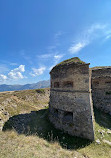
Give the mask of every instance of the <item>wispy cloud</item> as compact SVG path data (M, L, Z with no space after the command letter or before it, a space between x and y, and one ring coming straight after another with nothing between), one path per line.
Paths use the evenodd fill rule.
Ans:
M87 33L90 35L91 34L98 30L103 30L108 26L105 24L93 24L91 27L90 26L86 32Z
M44 62L44 61L47 62L52 63L52 67L51 65L50 68L47 69L52 70L50 69L54 66L63 58L64 54L62 54L57 51L56 51L52 53L43 54L41 55L37 55L37 58L39 58L39 61ZM30 72L31 76L36 76L35 73L36 71L38 75L39 74L38 71L42 70L41 67L39 69L35 69L35 68L32 69L34 73L31 72L31 74Z
M56 54L58 55L54 55L54 60L56 64L64 55L62 54Z
M49 67L49 71L50 70L63 58L64 54L57 54L53 56L54 60L54 61L53 65Z
M106 40L111 38L111 34L110 34L106 35L105 41Z
M4 74L0 74L0 82L3 82L7 80L7 76L3 75Z
M37 57L41 59L46 59L44 60L48 59L54 61L55 63L59 61L64 55L65 54L61 54L58 52L55 52L51 53L44 54L37 56Z
M11 66L15 66L19 64L16 63L10 63Z
M68 51L72 54L76 54L77 53L87 46L94 40L101 37L102 36L104 36L107 29L107 25L103 24L94 24L88 28L81 33L80 32L80 36L75 39L76 42L72 42L74 43L69 47Z
M3 73L9 71L9 68L5 65L7 64L0 64L0 73Z
M32 68L32 72L29 74L34 77L37 76L42 75L46 69L46 67L44 66L37 69L38 68Z
M60 42L58 41L62 38L60 37L65 33L61 31L59 31L57 32L53 35L53 44L47 47L46 49L47 49L49 53L52 53L57 50L57 47L60 46Z
M35 56L39 59L39 63L41 60L41 64L43 62L44 63L45 62L47 64L46 62L50 62L49 63L53 65L49 67L51 68L48 68L48 70L49 70L59 62L64 55L65 54L63 54L58 51L58 47L59 45L58 41L61 35L62 37L63 33L62 31L58 31L58 32L54 34L54 40L53 38L54 43L55 44L53 44L50 46L49 46L46 48L48 53L42 54L43 55L39 55ZM34 73L31 72L32 77L33 76L37 76L36 75L35 75L37 71L37 75L39 74L38 71L42 69L37 69L33 68L33 72L36 72Z
M104 32L105 35L104 42L110 39L111 37L111 27L109 25L106 30Z
M51 53L46 53L48 54L37 55L37 58L44 59L48 59L52 57L54 55Z
M58 31L54 36L55 39L57 39L64 33L62 31Z
M69 49L68 51L72 54L76 54L77 53L89 43L85 41L84 42L80 42L72 45Z

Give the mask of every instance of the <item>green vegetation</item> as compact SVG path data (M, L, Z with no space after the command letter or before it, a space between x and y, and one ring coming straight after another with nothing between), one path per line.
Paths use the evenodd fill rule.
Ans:
M76 64L84 64L86 63L82 61L77 57L73 57L75 58L71 58L63 61L56 65L55 67L59 66L63 66L63 65L75 63Z
M98 69L102 69L111 68L111 66L98 66L90 68L90 69L94 70Z
M41 158L46 158L50 157L55 158L55 157L60 158L70 158L74 157L81 158L111 158L111 146L106 143L104 143L104 140L107 140L111 142L111 116L102 112L101 112L95 108L94 110L95 118L95 140L99 139L100 140L100 144L99 145L96 141L92 142L88 140L76 137L73 137L65 133L64 133L60 130L55 129L53 125L50 122L48 118L49 109L45 107L48 107L48 99L49 95L48 90L44 89L45 93L40 93L36 91L38 90L24 91L14 92L13 95L14 96L20 99L20 104L17 104L16 110L19 112L13 111L13 113L16 113L6 122L3 129L4 131L0 133L0 157L2 158L21 157L26 158L24 157ZM31 97L29 103L27 100L27 94L29 99L29 92ZM8 108L8 112L12 111L11 106ZM24 106L22 103L24 97ZM34 98L36 97L37 101L36 103ZM20 112L25 114L16 114ZM31 103L31 101L33 103L33 107ZM19 109L21 105L21 110L19 110ZM4 95L4 96L6 100L6 96ZM47 99L47 104L46 101L46 97ZM33 95L35 96L33 99Z

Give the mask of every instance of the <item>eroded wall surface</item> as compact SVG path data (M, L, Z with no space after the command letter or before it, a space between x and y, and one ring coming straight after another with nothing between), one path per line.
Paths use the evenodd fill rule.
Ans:
M98 69L92 69L92 91L93 105L97 108L107 113L111 114L111 68L102 68Z
M93 120L92 99L90 89L91 87L89 71L89 64L83 64L85 65L80 65L74 66L76 65L70 65L66 67L61 67L58 69L53 70L51 73L51 81L50 102L50 108L49 106L50 112L49 117L51 122L55 125L55 127L65 131L66 132L72 135L73 135L85 138L92 140L94 140Z

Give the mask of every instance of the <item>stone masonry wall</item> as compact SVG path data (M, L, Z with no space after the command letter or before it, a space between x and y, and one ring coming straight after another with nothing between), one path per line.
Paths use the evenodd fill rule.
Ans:
M55 125L55 127L65 131L66 132L72 135L73 135L85 138L92 140L94 140L93 119L92 105L92 101L90 89L89 65L90 64L85 64L83 65L69 65L66 67L59 67L59 69L56 69L52 70L51 75L51 82L50 101L50 105L49 107L50 111L49 118L51 122Z
M95 107L107 113L111 114L111 68L102 68L98 69L92 69L92 91L93 103Z

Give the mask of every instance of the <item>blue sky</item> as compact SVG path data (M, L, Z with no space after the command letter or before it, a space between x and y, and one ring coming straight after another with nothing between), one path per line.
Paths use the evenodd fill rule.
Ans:
M95 0L91 1L87 0L26 0L0 0L0 84L20 84L33 83L37 82L41 80L46 80L50 78L49 73L52 67L61 61L73 57L78 57L82 60L89 63L90 62L90 67L97 66L111 66L111 0Z

